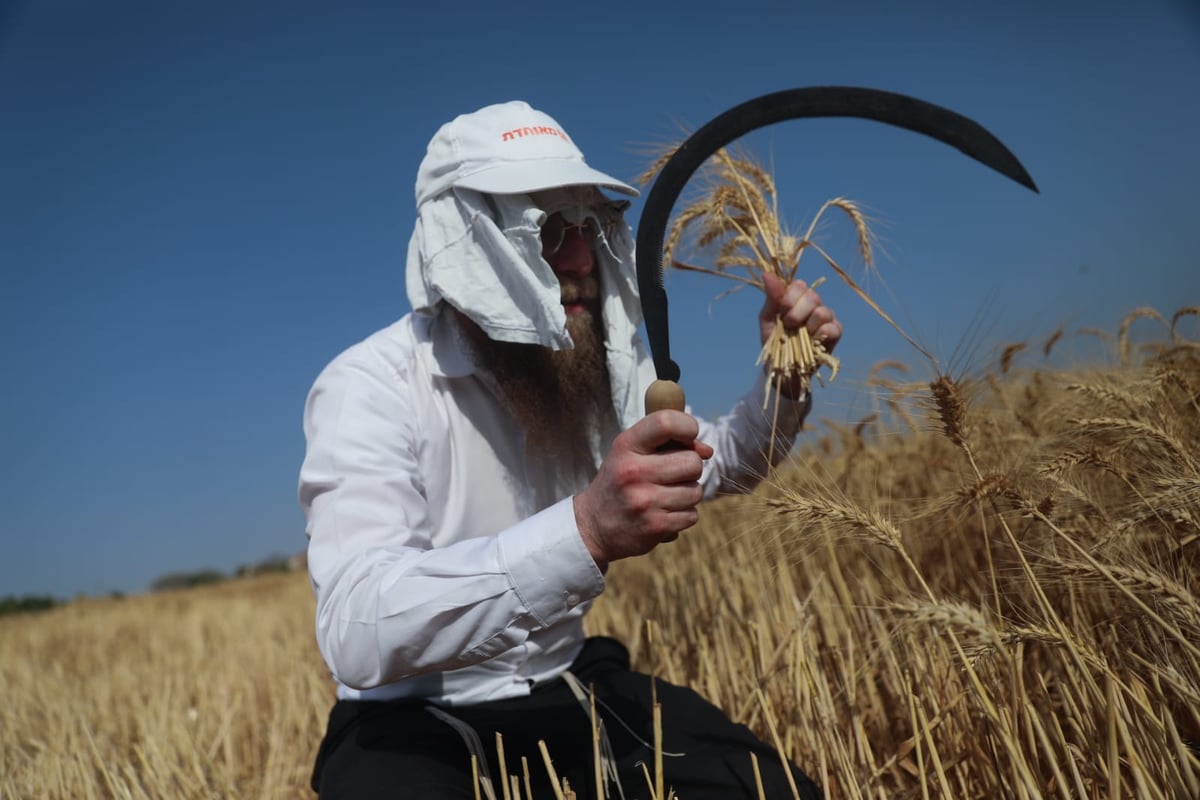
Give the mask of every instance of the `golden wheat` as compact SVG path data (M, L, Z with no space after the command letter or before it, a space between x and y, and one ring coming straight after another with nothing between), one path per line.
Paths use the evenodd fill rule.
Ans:
M588 621L588 630L626 640L637 668L698 690L807 770L834 797L1192 798L1200 795L1200 634L1196 598L1200 593L1200 476L1191 453L1200 452L1200 352L1179 346L1148 355L1130 346L1130 362L1106 369L1009 372L1000 380L936 378L931 387L898 386L897 408L923 403L934 425L873 411L862 421L818 432L752 496L723 498L705 506L699 526L645 558L617 562ZM312 637L313 602L304 576L283 574L190 591L113 600L84 600L38 615L0 618L0 684L8 690L0 714L0 798L312 797L306 782L333 693ZM656 791L654 765L647 764L648 785L625 787L628 797ZM528 778L509 782L510 795L530 799ZM521 774L545 765L521 763ZM570 787L581 797L595 788Z

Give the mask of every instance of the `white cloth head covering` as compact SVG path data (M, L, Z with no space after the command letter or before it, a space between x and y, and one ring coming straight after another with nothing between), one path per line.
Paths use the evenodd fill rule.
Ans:
M634 328L642 320L633 267L634 245L631 232L623 217L624 203L607 200L590 186L542 194L578 197L577 202L540 207L530 195L488 195L456 188L422 205L409 247L406 282L410 302L415 312L436 316L441 302L449 303L479 325L492 339L564 349L572 349L557 277L541 255L540 227L548 215L559 210L569 222L578 223L588 216L596 220L596 260L602 288L604 319L625 318Z
M595 254L601 290L605 340L615 410L624 425L641 417L641 394L637 391L638 329L642 317L636 282L633 234L623 215L629 201L610 201L596 186L624 185L583 165L582 157L562 158L560 150L566 134L534 134L529 141L548 143L548 156L539 162L527 147L522 170L495 170L492 177L502 176L506 186L517 186L522 174L534 176L528 188L505 193L485 193L474 188L478 183L470 177L454 179L431 195L430 187L444 184L444 170L429 165L443 162L446 125L433 140L418 175L418 217L408 249L406 281L409 300L415 313L437 317L449 304L471 319L492 339L562 349L573 349L557 277L541 254L540 226L551 213L561 212L570 224L591 216L596 222ZM580 166L604 180L580 185ZM535 161L541 167L529 171Z

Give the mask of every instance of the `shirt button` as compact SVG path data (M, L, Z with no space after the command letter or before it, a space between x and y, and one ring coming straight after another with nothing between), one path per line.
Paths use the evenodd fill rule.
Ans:
M581 601L579 596L575 594L569 594L566 599L566 603L569 608L572 608L580 604Z

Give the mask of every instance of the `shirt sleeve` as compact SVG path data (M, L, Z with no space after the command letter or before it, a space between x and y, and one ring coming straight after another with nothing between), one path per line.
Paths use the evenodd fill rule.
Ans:
M807 392L797 400L778 396L774 390L767 395L766 376L761 371L753 388L737 401L729 413L713 421L700 420L699 438L714 448L714 455L706 463L700 480L706 499L720 494L749 492L767 475L769 458L772 467L786 458L812 404L811 394ZM774 444L772 448L772 432L774 428Z
M561 620L573 607L600 594L605 582L579 535L570 497L497 534L477 536L443 547L432 547L427 501L417 456L421 441L406 376L371 361L368 353L335 361L316 381L305 408L306 457L300 475L300 501L307 518L309 568L317 603L317 640L323 656L338 681L360 690L429 672L446 671L485 661L523 643L532 632Z

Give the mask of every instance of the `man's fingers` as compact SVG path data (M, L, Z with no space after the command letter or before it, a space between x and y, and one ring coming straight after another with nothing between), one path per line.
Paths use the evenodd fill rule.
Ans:
M666 511L661 518L662 532L657 539L658 543L674 542L678 538L680 532L695 525L699 519L699 512L694 506L676 511Z
M807 325L814 314L824 307L818 293L800 282L795 282L789 288L783 306L786 310L782 318L785 328L796 330Z
M666 518L665 524L672 532L661 538L658 543L668 543L676 541L682 531L695 525L699 519L699 512L694 508L685 510L670 512Z
M656 454L653 461L647 463L652 472L649 478L653 483L664 486L687 483L698 481L702 474L703 462L694 451L682 450L677 450Z
M646 416L626 432L630 437L631 448L635 453L650 454L657 452L660 447L672 442L688 446L695 440L699 432L698 422L691 416L683 412L671 410L662 410Z
M831 352L842 336L843 332L843 326L839 321L835 320L834 321L820 325L813 335L813 339L822 342L827 352Z
M662 541L673 541L678 538L679 532L695 525L699 519L699 512L694 508L686 510L671 512L668 519L668 524L674 532Z
M823 342L830 352L842 336L842 327L833 310L824 304L820 295L803 281L794 281L785 287L779 279L764 277L768 290L768 300L763 309L762 328L764 340L777 315L785 328L793 331L805 327L812 337ZM773 295L778 297L777 305L772 299Z
M805 326L811 335L815 337L820 334L822 328L829 325L835 321L835 313L828 307L823 305L814 308L805 323Z
M695 508L703 499L703 492L698 483L690 482L661 488L660 507L670 512L680 512Z

